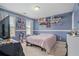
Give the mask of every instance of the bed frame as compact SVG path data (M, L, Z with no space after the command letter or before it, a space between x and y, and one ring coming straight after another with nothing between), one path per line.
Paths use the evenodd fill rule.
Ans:
M26 46L35 46L41 48L41 51L45 51L47 50L37 45L29 43L30 42L25 42L27 43Z

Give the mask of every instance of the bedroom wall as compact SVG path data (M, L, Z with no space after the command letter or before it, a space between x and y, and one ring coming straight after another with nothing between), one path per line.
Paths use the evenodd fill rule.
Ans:
M66 13L58 16L62 16L63 18L62 17L62 22L55 24L51 24L51 27L47 27L39 24L38 21L35 21L35 30L71 30L72 28L72 12L68 12L70 13Z
M66 13L59 16L63 16L63 20L62 24L52 24L50 28L45 27L41 25L39 25L38 21L35 20L34 27L35 25L34 30L34 32L35 34L46 33L56 34L57 36L57 40L66 41L66 36L69 31L72 30L72 12L68 12L70 13Z
M76 30L79 30L79 3L78 3L74 5L74 11L73 9L74 13L74 26Z
M18 38L22 36L19 36L20 34L23 35L23 40L26 36L26 21L30 20L34 20L33 19L26 16L21 15L7 10L0 8L0 14L3 15L7 15L13 17L15 18L13 18L15 23L15 28L14 26L15 30L15 35L10 37L14 40L20 41L18 40L21 38ZM21 24L22 25L20 26L24 28L20 28L17 27ZM19 24L19 21L23 23L21 23ZM9 19L11 19L10 17Z

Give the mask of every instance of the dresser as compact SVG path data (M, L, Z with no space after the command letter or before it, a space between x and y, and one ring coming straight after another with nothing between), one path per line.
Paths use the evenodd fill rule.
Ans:
M68 34L67 35L67 39L68 51L68 56L79 56L79 36L72 36Z

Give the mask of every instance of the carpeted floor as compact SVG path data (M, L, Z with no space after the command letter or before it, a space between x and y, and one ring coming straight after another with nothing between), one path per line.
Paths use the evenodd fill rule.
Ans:
M45 51L41 51L41 48L33 46L27 46L26 49L27 49L25 53L26 56L47 56L48 54L47 55Z
M24 56L65 56L66 52L66 48L64 47L66 47L66 43L64 42L62 42L58 41L55 46L56 47L52 48L51 52L48 54L44 51L41 50L41 48L34 46L26 46L26 44L24 42L22 45L24 54L26 55Z

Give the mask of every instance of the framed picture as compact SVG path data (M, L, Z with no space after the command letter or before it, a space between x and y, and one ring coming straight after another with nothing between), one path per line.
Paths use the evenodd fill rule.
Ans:
M16 30L25 30L26 28L26 22L24 18L18 17L17 16L16 23Z

